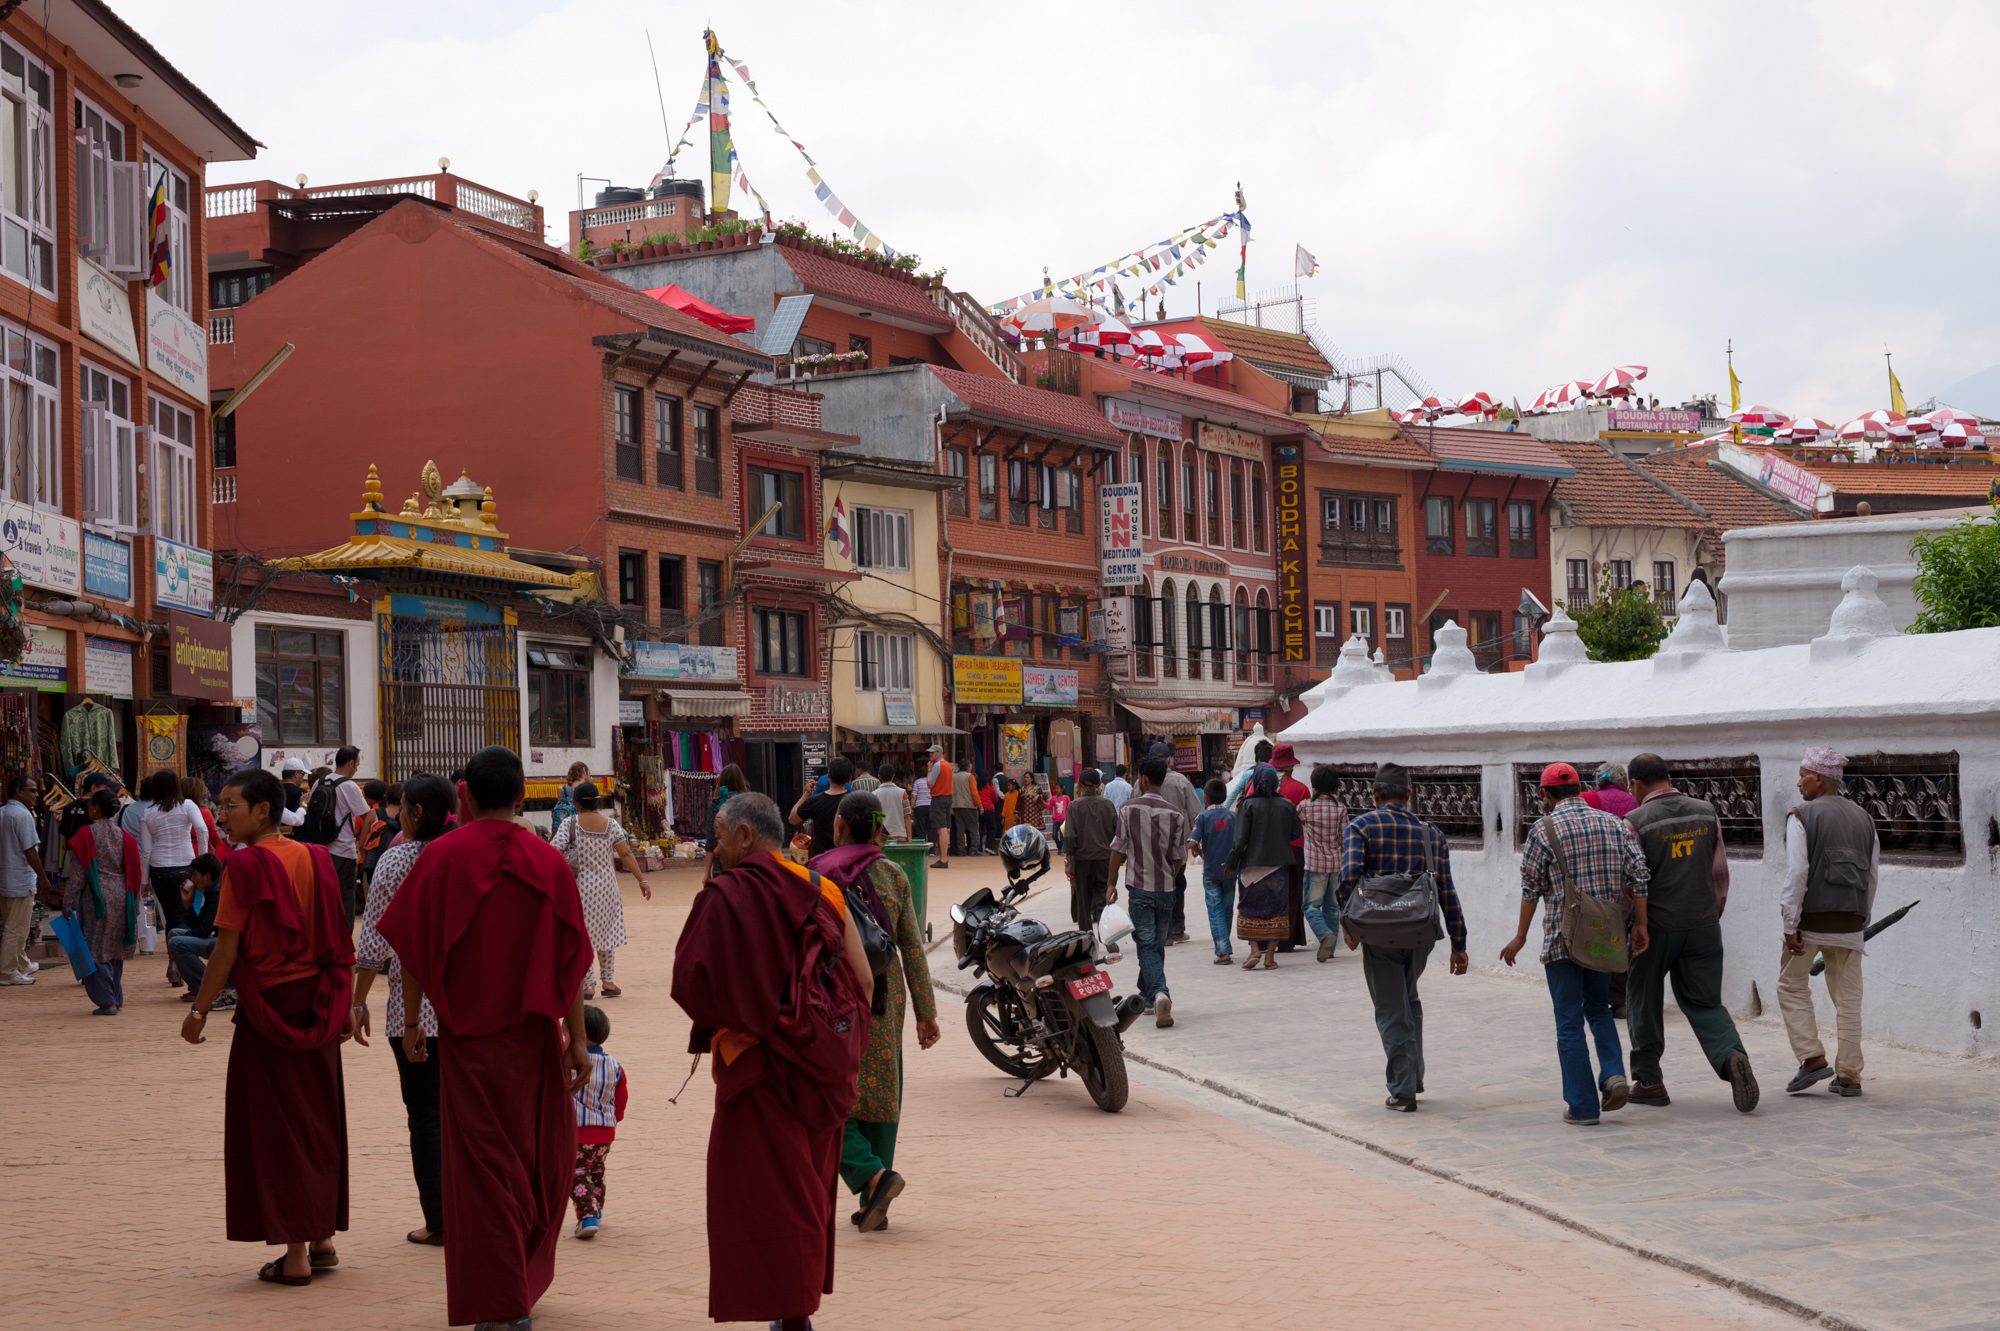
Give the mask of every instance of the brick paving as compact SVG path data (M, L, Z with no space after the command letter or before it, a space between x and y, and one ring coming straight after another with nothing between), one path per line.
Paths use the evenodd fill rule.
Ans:
M1018 1102L966 1041L955 1000L944 1000L945 1043L910 1059L910 1101L898 1164L911 1180L884 1235L841 1234L838 1286L817 1321L828 1330L1012 1323L1152 1331L1233 1321L1271 1327L1565 1326L1679 1328L1799 1326L1796 1319L1691 1275L1641 1258L1164 1073L1135 1067L1133 1102L1121 1116L1099 1114L1075 1082L1044 1083ZM221 1240L220 1119L228 1024L197 1050L177 1039L183 1006L159 979L164 962L146 958L127 969L132 1006L117 1020L92 1019L80 991L51 970L37 986L0 992L0 1080L9 1110L0 1163L15 1218L0 1246L0 1327L408 1328L444 1324L440 1256L401 1241L418 1219L391 1057L382 1043L346 1051L354 1227L338 1240L344 1264L303 1291L255 1284L261 1250ZM711 1098L701 1075L675 1108L666 1101L687 1071L684 1023L665 995L671 943L696 879L677 870L649 907L625 884L631 946L620 960L626 997L608 1001L614 1048L633 1076L633 1107L611 1156L605 1233L592 1245L564 1238L555 1284L537 1314L542 1330L706 1325L701 1167ZM1190 982L1185 1041L1223 1040L1219 1064L1258 1048L1248 1010L1232 1021ZM1270 978L1296 1000L1306 979L1325 985L1326 1007L1289 1009L1335 1030L1353 969ZM932 920L990 872L991 861L960 861L932 894ZM1191 1049L1142 1024L1132 1042L1150 1057L1181 1057ZM1435 1111L1393 1127L1437 1134L1452 1113ZM1912 1250L1916 1239L1883 1236L1880 1262Z

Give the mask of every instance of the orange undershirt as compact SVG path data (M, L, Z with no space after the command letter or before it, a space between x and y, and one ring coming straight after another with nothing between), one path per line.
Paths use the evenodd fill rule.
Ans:
M311 854L308 845L274 836L258 843L279 858L294 891L304 927L304 943L297 961L287 964L275 959L241 955L238 961L253 968L263 987L318 975L319 967L312 959L317 945L316 885ZM215 921L216 927L241 933L247 922L247 915L234 894L228 869L225 865L220 887Z
M731 1063L746 1050L758 1043L757 1037L737 1033L720 1028L715 1034L712 1044L719 1066ZM844 893L832 880L822 876L819 881L819 889L822 896L834 909L844 924L847 912ZM812 880L812 872L805 867L780 855L773 855L774 859L785 868L808 881Z

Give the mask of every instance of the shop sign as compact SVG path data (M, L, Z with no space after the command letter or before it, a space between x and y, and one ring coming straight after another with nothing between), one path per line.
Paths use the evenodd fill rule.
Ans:
M1693 433L1703 428L1701 412L1694 410L1645 410L1614 408L1607 411L1606 430L1619 431Z
M828 711L828 695L825 689L811 686L801 687L769 683L766 687L766 711L773 716L792 717L822 716Z
M642 727L646 724L644 699L620 698L618 705L618 724L622 727Z
M1243 724L1247 726L1263 721L1266 716L1266 711L1263 707L1241 708Z
M1307 598L1302 463L1297 444L1278 445L1274 455L1274 499L1278 592L1278 617L1282 661L1303 663L1307 658Z
M912 727L917 725L913 690L903 689L885 689L883 693L884 721L885 725Z
M147 289L147 367L167 380L186 394L199 400L205 400L207 395L207 330L163 298L155 287Z
M1198 430L1197 445L1200 450L1241 458L1258 459L1263 455L1264 440L1261 436L1202 421Z
M823 769L828 763L828 745L824 739L807 739L802 742L802 759L803 775L809 784L816 769Z
M1079 674L1078 670L1034 667L1024 667L1022 671L1023 700L1027 706L1076 707L1079 697Z
M87 530L83 534L83 591L122 601L132 601L132 547L130 543Z
M388 598L391 617L430 620L447 623L464 623L473 622L500 623L503 617L500 607L452 598L401 593L394 593Z
M1172 768L1185 773L1197 773L1201 770L1199 736L1191 735L1176 735L1173 740Z
M635 640L627 644L631 662L622 672L626 677L665 679L698 682L734 681L737 677L737 652L736 648Z
M170 692L177 697L222 702L232 699L231 628L209 619L170 610L167 614L170 643Z
M1178 441L1184 438L1183 418L1179 414L1126 399L1114 397L1105 399L1106 418L1115 428L1132 431L1170 440Z
M1013 658L955 655L953 659L954 698L959 704L980 705L1020 705L1023 700L1022 662Z
M1760 483L1810 510L1816 509L1822 481L1816 474L1773 453L1765 453L1760 461L1758 478Z
M15 501L0 501L0 548L25 583L50 590L73 594L82 591L82 528L77 521Z
M27 628L27 645L20 659L9 662L0 661L0 687L26 687L51 692L64 693L67 679L67 662L68 634L61 630L30 624Z
M1201 734L1221 734L1232 733L1236 728L1236 713L1234 709L1222 708L1218 709L1201 709L1196 713L1200 718L1197 725Z
M1136 483L1105 483L1100 486L1101 532L1101 583L1107 587L1128 587L1143 584L1141 537L1139 533L1138 512L1142 497L1142 486Z
M160 607L180 609L206 615L213 610L213 556L208 550L181 544L155 537L155 600ZM445 602L454 605L469 605L463 602Z
M1113 654L1128 652L1133 647L1131 638L1133 607L1132 598L1119 596L1105 598L1102 613L1104 627L1103 636L1106 652Z
M84 642L84 692L129 700L134 694L134 653L132 645L87 637Z
M143 368L134 324L129 281L106 272L90 261L78 258L77 304L80 330L102 346L112 351L134 368Z
M1228 567L1223 561L1185 553L1161 555L1157 561L1159 569L1166 571L1201 574L1205 576L1222 577L1227 575Z

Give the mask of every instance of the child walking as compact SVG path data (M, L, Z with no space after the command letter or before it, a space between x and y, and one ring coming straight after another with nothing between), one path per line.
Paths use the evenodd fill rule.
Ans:
M578 1128L572 1195L577 1222L573 1233L577 1239L590 1240L598 1234L606 1191L605 1176L606 1160L627 1105L627 1082L621 1064L602 1047L611 1030L607 1016L598 1007L585 1005L584 1024L592 1072L574 1095Z

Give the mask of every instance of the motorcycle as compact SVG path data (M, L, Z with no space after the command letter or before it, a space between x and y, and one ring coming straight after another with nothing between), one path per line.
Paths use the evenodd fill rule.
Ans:
M973 1044L988 1061L1023 1084L1007 1093L1017 1097L1051 1074L1076 1072L1096 1105L1106 1112L1119 1112L1130 1094L1121 1036L1143 1011L1143 1001L1135 994L1114 1002L1112 978L1095 934L1079 931L1055 932L1037 920L1020 915L1013 905L1050 869L1045 853L1037 870L1023 877L1013 862L1008 863L1009 882L998 897L984 887L950 910L959 969L973 968L980 979L966 997L966 1022Z

